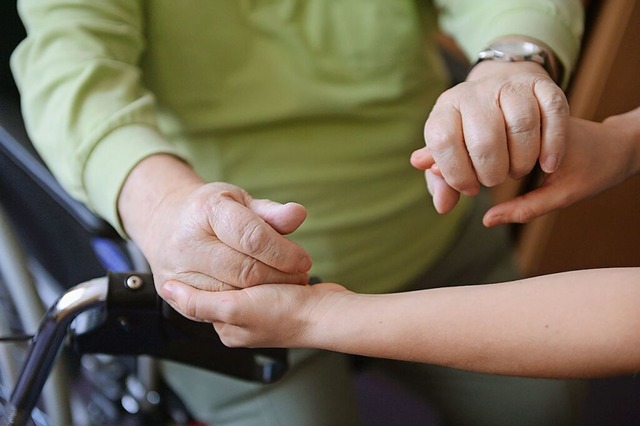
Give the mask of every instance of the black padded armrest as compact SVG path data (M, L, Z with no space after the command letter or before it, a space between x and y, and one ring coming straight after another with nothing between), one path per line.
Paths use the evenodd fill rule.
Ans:
M67 340L79 354L96 353L116 355L148 355L206 369L245 380L269 383L279 380L288 370L287 350L283 348L230 348L224 345L210 323L191 321L177 312L157 295L151 274L123 272L108 274L108 290L105 308L96 311L77 322ZM134 277L137 285L133 287L128 284Z
M104 220L93 213L85 206L68 195L56 180L36 152L28 138L24 129L17 101L5 96L0 96L0 155L4 156L36 183L40 188L75 219L83 228L93 235L114 238L118 237L117 232Z

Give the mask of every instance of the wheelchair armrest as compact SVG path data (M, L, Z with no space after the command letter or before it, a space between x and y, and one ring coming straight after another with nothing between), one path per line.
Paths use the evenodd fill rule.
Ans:
M97 216L81 203L77 201L67 194L48 169L33 147L24 129L18 101L4 94L0 99L0 154L6 157L22 171L86 230L92 235L113 238L117 238L118 234L107 222Z
M206 369L248 381L271 383L281 378L288 369L287 349L275 348L248 349L244 348L230 348L222 344L211 323L192 321L178 313L159 297L150 274L122 272L109 274L107 302L104 310L91 312L81 323L75 323L68 339L77 353L97 353L115 355L148 355Z
M211 324L194 322L179 315L161 300L155 291L151 274L116 273L82 283L68 290L47 312L37 333L32 340L25 362L9 399L0 414L0 425L20 425L27 424L31 412L37 402L61 347L67 342L81 353L98 353L120 355L149 355L172 360L246 380L267 383L280 379L288 369L286 349L274 348L260 349L228 348L222 344Z

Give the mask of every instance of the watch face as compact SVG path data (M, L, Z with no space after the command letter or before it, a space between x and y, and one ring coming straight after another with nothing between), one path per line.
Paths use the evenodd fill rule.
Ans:
M519 57L529 57L533 55L537 55L542 53L542 49L537 45L533 43L524 41L500 41L492 44L491 47L494 50L510 56Z

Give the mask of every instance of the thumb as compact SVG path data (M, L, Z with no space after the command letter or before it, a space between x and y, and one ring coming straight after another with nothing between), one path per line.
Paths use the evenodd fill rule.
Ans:
M410 160L410 164L417 169L422 170L426 170L431 168L435 164L435 160L429 149L427 147L423 147L414 151L411 155Z
M294 232L305 221L307 214L306 209L300 204L292 202L284 204L265 199L259 199L251 201L248 207L278 232L284 235Z
M567 205L567 196L561 191L551 185L544 185L532 191L492 207L485 214L483 218L483 224L488 227L509 223L525 223L543 215Z

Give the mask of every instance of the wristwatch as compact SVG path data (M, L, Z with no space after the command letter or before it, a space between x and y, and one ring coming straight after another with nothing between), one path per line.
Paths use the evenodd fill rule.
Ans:
M562 74L562 68L551 51L547 48L535 42L517 39L506 39L494 42L478 54L478 59L476 63L486 60L493 60L505 62L510 62L531 61L542 65L549 75L557 84L561 84Z

